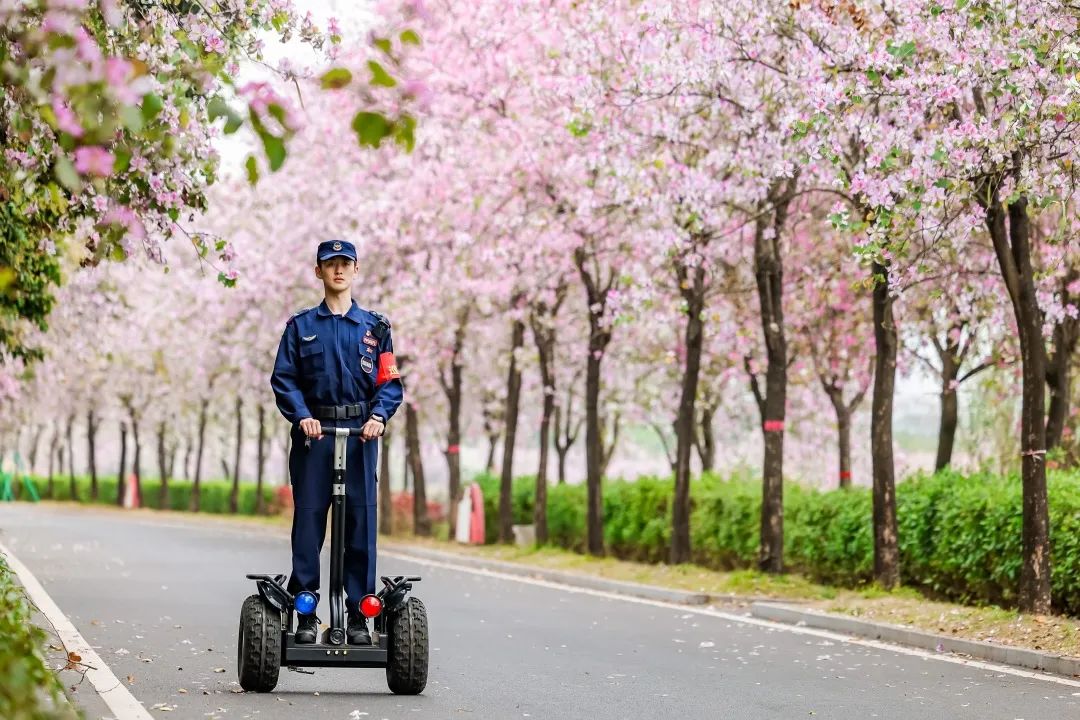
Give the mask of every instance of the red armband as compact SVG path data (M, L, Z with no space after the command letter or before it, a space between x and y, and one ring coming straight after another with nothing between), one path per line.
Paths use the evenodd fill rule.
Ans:
M396 360L392 352L385 352L379 355L379 368L376 380L376 386L382 385L391 380L401 378L397 367Z

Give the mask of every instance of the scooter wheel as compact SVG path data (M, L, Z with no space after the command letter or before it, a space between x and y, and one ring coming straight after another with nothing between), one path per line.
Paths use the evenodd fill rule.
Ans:
M248 596L242 606L239 628L237 673L240 686L246 691L271 692L277 684L282 654L282 620L280 611L264 601L259 594Z
M412 597L402 607L388 618L389 642L386 676L389 688L394 694L413 695L421 693L426 686L428 670L429 647L428 624L425 606L418 598Z

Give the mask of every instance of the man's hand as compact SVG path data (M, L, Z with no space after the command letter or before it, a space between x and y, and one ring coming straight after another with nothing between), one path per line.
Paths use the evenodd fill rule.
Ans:
M318 438L322 436L321 424L319 420L312 418L306 418L300 421L299 426L308 438Z
M377 438L383 434L385 428L385 424L373 418L367 421L362 428L361 433L361 438L365 441Z

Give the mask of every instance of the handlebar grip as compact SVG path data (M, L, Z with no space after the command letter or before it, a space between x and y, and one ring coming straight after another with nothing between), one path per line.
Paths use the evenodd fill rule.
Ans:
M344 428L335 426L321 425L321 429L324 435L335 435L339 433L346 434L350 436L360 436L363 428L357 428L353 427L349 428Z

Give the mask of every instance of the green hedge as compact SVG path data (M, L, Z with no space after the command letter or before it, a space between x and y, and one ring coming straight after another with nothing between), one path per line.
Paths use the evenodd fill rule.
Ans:
M897 507L903 583L929 590L934 595L974 603L1014 604L1021 570L1021 484L1017 477L1004 478L983 474L967 476L948 471L932 476L919 475L897 485ZM868 489L818 491L791 484L785 486L785 566L820 582L856 587L873 581L872 497ZM691 483L693 562L707 567L724 570L754 566L760 539L761 483L748 477L721 478L707 475ZM665 562L670 547L672 480L644 476L633 482L605 481L603 499L605 544L609 553L619 558L650 562ZM1080 473L1049 473L1052 555L1052 590L1055 608L1080 615ZM585 546L586 489L583 485L550 486L548 515L551 544L580 552ZM497 541L499 478L483 474L476 479L484 493L488 543ZM532 523L534 478L516 478L513 489L514 523Z
M232 485L227 481L203 481L200 490L200 508L203 512L224 514L229 512L229 501ZM168 484L169 496L169 510L189 510L193 484L188 481L172 480ZM160 510L160 481L155 479L143 479L140 484L141 490L141 506ZM239 513L250 515L255 513L257 495L255 483L241 482L239 488ZM99 477L98 484L99 493L97 503L115 505L117 498L117 479L113 476ZM71 501L70 482L66 475L54 479L54 500ZM76 490L79 502L91 503L90 478L76 475ZM277 507L276 487L263 485L264 507L268 513ZM48 499L47 490L48 484L46 479L35 476L32 480L41 498Z
M73 713L62 711L68 707L62 697L62 689L56 676L47 665L42 652L47 639L43 630L31 622L30 608L22 588L17 584L5 558L0 555L0 716L6 720L49 720L60 717L74 717Z

